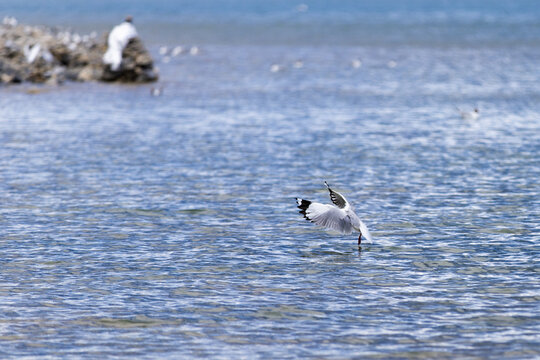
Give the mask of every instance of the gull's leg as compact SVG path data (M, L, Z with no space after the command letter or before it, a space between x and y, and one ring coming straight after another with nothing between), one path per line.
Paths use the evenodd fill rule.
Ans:
M358 238L358 246L361 246L361 242L362 234L361 232Z

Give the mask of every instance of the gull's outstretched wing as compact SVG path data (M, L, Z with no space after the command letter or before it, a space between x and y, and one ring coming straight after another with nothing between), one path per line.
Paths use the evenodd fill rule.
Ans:
M332 205L327 205L297 198L296 200L301 214L303 214L306 219L326 228L337 231L343 234L351 234L353 231L353 227L350 218L345 211Z
M325 181L324 183L328 189L330 194L331 201L339 208L342 209L346 208L349 204L345 197L339 193L331 189L327 182Z

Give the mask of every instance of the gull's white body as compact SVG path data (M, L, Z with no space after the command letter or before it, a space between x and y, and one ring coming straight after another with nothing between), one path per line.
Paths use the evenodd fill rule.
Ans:
M479 117L479 111L476 107L474 110L470 111L464 111L458 108L457 108L460 113L462 119L467 120L477 120Z
M110 33L108 39L108 48L106 52L103 57L103 62L111 67L111 70L116 71L119 69L122 61L122 54L123 50L128 43L132 38L137 37L137 32L133 24L128 21L124 21L124 22L114 27Z
M337 231L343 234L350 234L355 231L360 232L358 244L360 245L362 235L369 243L373 242L371 235L367 227L359 218L354 211L352 205L348 202L344 196L339 193L332 190L325 181L325 183L330 193L331 199L334 205L312 202L304 199L296 198L298 206L306 219L315 223L320 226Z
M23 48L23 52L26 58L27 62L31 64L37 59L39 54L41 50L41 46L40 44L36 44L32 46L27 45Z

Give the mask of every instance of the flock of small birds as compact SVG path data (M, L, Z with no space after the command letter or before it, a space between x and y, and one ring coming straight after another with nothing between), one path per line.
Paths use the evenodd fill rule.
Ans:
M80 45L88 45L96 42L98 35L96 31L93 31L89 34L81 34L67 30L59 30L55 28L51 28L52 31L55 37L71 51L74 51ZM53 61L53 56L47 47L39 43L34 44L24 44L23 51L24 55L28 63L34 63L37 59L42 58L49 63ZM16 28L19 24L18 20L12 16L5 16L2 20L2 26L9 28ZM23 33L28 34L36 33L42 30L38 27L33 27L25 24ZM9 40L5 42L4 46L10 48L14 46L13 41Z
M275 63L270 66L269 70L273 73L277 73L286 70L287 66L283 64ZM353 69L358 69L362 67L362 62L359 58L355 58L350 61L350 67ZM298 59L291 64L294 69L300 69L304 67L304 60ZM387 67L391 69L397 67L397 61L391 60L386 63Z
M198 46L185 47L179 45L174 47L162 46L159 49L159 55L163 58L160 60L164 63L169 63L173 57L175 58L181 55L188 55L195 56L200 54L200 50ZM479 117L479 111L477 107L472 110L463 110L457 107L456 106L458 112L462 119L467 120L477 120ZM273 73L277 73L286 70L287 66L283 64L274 63L270 65L269 71ZM162 95L164 92L164 86L152 87L150 91L151 96L157 97ZM358 69L362 67L362 62L359 58L355 58L350 61L350 67L353 69ZM290 65L295 69L302 69L304 66L304 61L301 59L297 59ZM396 60L390 60L385 64L390 70L398 66Z
M163 63L169 63L172 59L181 55L188 55L195 56L200 54L200 49L198 46L184 47L179 45L179 46L170 47L166 46L161 46L158 51L160 56Z

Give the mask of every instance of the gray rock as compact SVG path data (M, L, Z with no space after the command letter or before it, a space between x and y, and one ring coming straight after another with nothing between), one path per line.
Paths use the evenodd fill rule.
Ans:
M153 68L153 61L150 55L139 38L132 38L122 52L122 62L119 71L112 71L109 66L104 67L101 80L106 81L132 82L139 83L152 82L158 80L158 74Z

